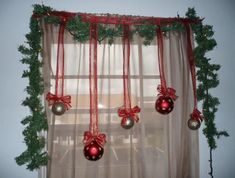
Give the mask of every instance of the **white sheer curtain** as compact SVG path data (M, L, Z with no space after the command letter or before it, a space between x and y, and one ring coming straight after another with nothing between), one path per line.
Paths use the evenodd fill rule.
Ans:
M103 157L98 161L93 162L87 160L83 155L83 133L89 129L89 44L83 44L76 42L70 34L66 31L65 36L65 95L72 95L72 108L61 116L56 116L52 114L46 102L45 102L49 126L48 135L48 151L51 158L47 167L46 178L53 178L160 178L199 178L198 131L190 131L187 127L187 121L193 108L193 104L192 85L190 79L190 73L188 63L186 45L186 35L182 32L170 32L165 34L164 41L164 55L165 70L168 86L175 88L178 98L175 103L175 107L172 113L166 116L157 113L154 107L157 96L157 87L160 81L159 76L156 40L153 40L152 44L148 46L144 46L140 37L135 36L131 42L131 57L130 61L131 85L131 92L132 106L137 105L141 107L140 120L131 130L125 130L120 125L121 118L118 117L117 110L123 103L122 61L123 62L121 39L116 39L111 46L105 41L98 45L98 84L99 116L99 130L107 135L107 143L104 148L105 150ZM43 55L44 63L43 70L45 89L45 94L49 91L53 93L55 90L55 77L58 27L50 25L43 24Z

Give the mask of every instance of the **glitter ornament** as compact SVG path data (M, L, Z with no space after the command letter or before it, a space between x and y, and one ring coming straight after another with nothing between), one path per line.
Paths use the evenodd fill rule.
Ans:
M94 141L92 141L87 145L85 146L83 151L85 158L91 161L96 161L100 159L103 155L104 151L104 148L100 146L99 145L96 141L92 140Z
M174 107L174 103L171 97L167 96L159 96L157 100L156 99L155 108L159 113L164 114L168 114L172 111Z

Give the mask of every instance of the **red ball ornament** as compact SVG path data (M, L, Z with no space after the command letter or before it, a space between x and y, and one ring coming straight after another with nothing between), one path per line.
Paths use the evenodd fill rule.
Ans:
M155 108L159 113L164 114L168 114L172 111L174 107L174 103L171 97L167 96L159 96L157 100L156 99Z
M100 146L99 145L96 141L92 140L94 141L92 141L87 145L85 146L83 151L85 158L91 161L95 161L100 159L103 155L104 151L104 148Z

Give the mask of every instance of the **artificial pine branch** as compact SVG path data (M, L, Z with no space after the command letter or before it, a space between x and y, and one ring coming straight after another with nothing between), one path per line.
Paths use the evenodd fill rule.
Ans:
M22 45L17 49L21 52L23 56L21 63L29 65L29 69L24 71L22 76L23 78L27 77L29 80L29 84L26 88L25 92L26 91L28 95L22 103L22 105L29 107L31 114L23 119L21 123L26 126L23 132L24 137L24 141L27 147L25 151L15 159L18 165L26 164L28 170L32 170L37 169L47 164L48 158L47 152L43 151L45 144L45 138L39 136L39 133L48 129L46 117L42 104L40 97L43 93L43 80L40 71L40 67L42 66L42 62L39 58L39 54L41 50L41 39L42 33L37 19L31 17L30 24L30 33L26 35L27 42L27 47Z

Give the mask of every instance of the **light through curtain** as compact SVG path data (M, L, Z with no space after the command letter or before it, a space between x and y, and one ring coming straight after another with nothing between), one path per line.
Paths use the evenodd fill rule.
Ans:
M122 64L123 60L122 45L122 39L119 38L115 39L113 44L109 45L106 40L98 45L98 92L99 124L100 132L105 133L107 137L107 142L104 148L104 155L100 160L95 162L86 160L83 154L83 133L88 130L90 118L89 111L89 43L77 43L73 38L66 30L64 35L65 59L65 82L64 89L65 95L72 95L72 108L61 116L54 116L46 102L45 102L48 121L49 125L47 147L50 158L46 171L41 177L54 178L140 178L199 178L198 132L189 130L187 126L187 121L192 110L193 106L193 99L192 84L190 78L190 71L187 56L187 44L185 32L178 32L174 31L168 32L164 35L163 43L164 47L164 64L166 77L168 86L175 88L179 97L175 102L175 109L168 115L162 115L157 113L155 109L155 101L157 97L157 87L160 82L159 75L156 39L148 46L143 45L143 38L136 36L131 40L130 71L131 97L132 106L137 105L141 107L140 122L135 124L131 130L125 130L120 125L121 119L117 113L118 108L123 106L123 87ZM55 92L56 55L58 42L57 40L59 28L58 26L43 24L43 71L45 91L45 95L49 92Z

